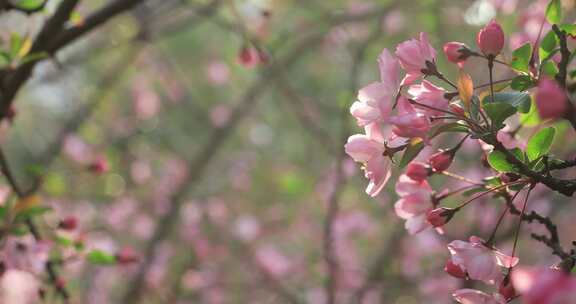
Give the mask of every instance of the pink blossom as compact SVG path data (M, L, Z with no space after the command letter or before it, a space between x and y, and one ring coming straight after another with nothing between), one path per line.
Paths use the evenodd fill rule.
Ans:
M478 290L470 289L461 289L454 292L453 296L456 301L463 304L503 304L507 303L505 299L499 294L490 295Z
M395 213L401 218L406 220L405 226L409 233L414 234L422 231L432 226L426 219L426 215L433 207L431 200L432 190L426 181L417 181L413 180L406 175L401 175L396 185L396 191L400 198L395 204Z
M430 82L425 80L420 84L411 85L407 93L414 97L413 99L422 104L438 109L442 110L446 110L448 106L449 101L445 98L446 90L440 87L436 86ZM442 112L422 107L419 107L417 110L428 115L437 115Z
M32 304L41 302L39 295L41 284L37 278L32 274L25 271L10 269L3 273L0 279L0 302L4 304Z
M445 54L448 61L455 63L461 68L462 68L466 60L470 55L465 53L469 49L464 43L458 42L449 42L444 45L443 49Z
M470 278L476 280L480 280L490 284L498 284L502 278L501 267L510 267L518 264L518 258L505 255L494 248L490 248L486 246L484 240L475 236L471 236L468 242L456 240L448 244L448 248L451 254L452 262L465 270Z
M390 117L389 121L394 127L392 131L396 136L407 138L419 138L426 139L430 127L430 123L428 118L422 114L417 112L405 97L400 97L398 103L398 115Z
M286 274L292 267L292 263L289 258L284 255L280 252L273 246L266 245L257 249L255 256L257 263L266 271L271 275L278 277Z
M403 42L398 45L396 51L396 55L398 58L402 67L407 73L400 85L408 85L413 83L417 79L423 75L422 70L427 69L427 62L433 63L435 60L436 52L428 41L428 37L426 33L420 33L420 39L411 39Z
M565 92L561 89L555 81L543 77L539 82L535 98L536 105L541 118L546 119L556 119L565 116L568 109L568 105Z
M493 19L485 26L485 27L478 32L477 37L477 44L480 49L484 55L489 56L496 56L502 51L504 44L504 33L500 25Z
M399 90L399 66L397 61L390 53L387 49L384 49L378 59L381 81L372 83L358 91L358 101L353 103L350 109L351 114L356 118L359 126L365 126L371 123L385 121L389 115L392 106L394 102L395 97Z
M569 304L576 303L576 293L573 292L576 290L576 278L559 271L551 269L531 268L515 268L512 272L512 282L514 287L522 296L522 303L527 304Z
M391 164L391 160L383 155L384 151L384 143L382 138L376 134L362 135L364 134L357 134L349 137L349 138L345 146L346 153L354 159L355 161L364 163L365 176L370 181L366 191L372 197L376 196L382 189L390 177Z

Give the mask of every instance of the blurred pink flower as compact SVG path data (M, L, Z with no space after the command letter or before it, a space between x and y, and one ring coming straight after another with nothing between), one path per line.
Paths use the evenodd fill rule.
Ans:
M566 93L563 90L555 81L547 78L541 78L539 83L535 97L536 104L540 117L544 119L556 119L564 117L568 109L568 105Z
M213 126L218 127L223 127L228 121L230 117L231 113L230 107L224 104L219 104L214 107L210 112L210 118L213 125Z
M211 84L218 86L226 84L229 80L230 71L227 64L221 61L212 61L207 64L206 71L207 78Z
M2 274L0 278L0 303L7 304L32 304L41 302L39 290L40 291L41 284L37 278L32 274L28 272L14 269L9 269Z
M257 249L255 256L258 263L266 271L271 275L275 277L279 277L285 275L292 267L292 262L284 255L275 248L271 246L267 245Z
M501 295L497 294L490 295L478 290L470 289L461 289L454 292L453 296L456 301L463 304L506 304L507 302Z
M571 304L576 303L576 278L557 270L541 268L515 268L512 272L512 282L514 287L522 296L522 303L527 304Z
M134 82L132 87L132 91L133 105L136 116L140 119L149 119L157 115L160 109L161 102L159 97L153 89L153 87L149 81L142 77L138 77Z

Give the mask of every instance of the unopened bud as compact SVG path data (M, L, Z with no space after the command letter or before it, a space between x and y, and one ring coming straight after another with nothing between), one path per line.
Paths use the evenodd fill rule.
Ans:
M77 228L78 224L77 218L73 216L69 216L60 221L60 222L58 226L60 229L67 230L73 230Z
M513 285L511 281L509 276L506 276L502 281L499 286L499 291L498 289L499 294L503 296L507 301L509 301L517 296Z
M130 247L123 247L116 255L116 259L119 264L129 264L137 262L139 259L138 255L135 250Z
M493 19L482 29L478 32L477 37L477 42L478 46L484 55L489 56L497 56L503 49L505 40L504 33L500 25Z
M471 54L469 49L464 43L456 42L449 42L444 45L443 49L445 54L448 61L458 64L458 66L462 67L464 63Z
M420 162L412 162L407 166L406 175L413 180L419 182L424 180L429 176L431 175L432 171L430 167L430 166Z
M452 163L454 155L451 151L442 151L432 155L429 160L429 163L434 171L435 172L442 172L449 168Z
M440 207L432 210L427 213L427 220L432 226L436 227L440 227L448 223L457 211L457 209L448 208L444 207Z

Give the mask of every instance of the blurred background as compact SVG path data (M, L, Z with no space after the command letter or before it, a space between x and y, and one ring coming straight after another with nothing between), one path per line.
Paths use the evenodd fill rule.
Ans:
M359 88L379 78L376 58L384 47L392 51L398 43L426 31L437 50L439 68L453 80L458 68L446 62L440 47L447 41L461 41L473 47L477 30L494 17L504 26L511 43L507 52L523 42L535 40L547 1L509 0L329 0L236 0L232 1L150 0L61 51L56 59L42 63L17 100L12 128L3 133L4 149L19 182L28 188L41 180L41 202L54 208L39 225L50 228L62 217L76 216L80 227L72 232L60 232L55 238L63 248L80 241L86 249L112 254L122 251L135 252L139 261L122 265L101 265L80 259L67 262L61 269L75 303L325 303L328 289L336 290L338 303L453 303L450 294L463 283L442 273L447 254L446 243L473 234L487 237L502 205L488 198L457 219L444 237L431 230L410 237L392 208L396 198L392 183L374 200L364 193L366 182L359 167L342 152L347 136L361 132L348 112ZM31 34L43 23L43 16L8 13L0 19L0 32L6 42L12 33ZM476 181L493 174L477 164L482 151L477 143L469 140L455 170ZM570 220L566 213L555 214L562 200L545 192L531 205L561 222ZM519 244L525 261L553 261L548 249L527 239ZM441 177L432 180L434 190L458 187L462 182ZM81 1L75 23L104 1ZM488 71L469 62L475 83L486 83ZM511 247L512 222L506 222L500 245L505 251ZM436 146L425 149L423 156L452 145L458 139L445 136ZM561 144L555 148L559 155L567 155L571 148ZM508 77L506 70L497 70L495 79ZM561 234L573 232L564 224ZM564 1L566 8L574 5L573 1Z

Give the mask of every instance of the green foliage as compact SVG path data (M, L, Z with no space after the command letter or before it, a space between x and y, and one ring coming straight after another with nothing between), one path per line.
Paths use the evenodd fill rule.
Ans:
M100 250L91 250L86 256L87 261L94 264L101 265L111 265L116 263L116 257L105 252Z
M517 112L517 109L511 105L507 103L488 103L484 105L484 109L491 120L493 125L496 129L500 129L504 127L503 122L509 117L513 115Z
M399 164L399 168L401 169L408 165L422 150L424 148L424 144L421 140L420 142L414 143L410 143L403 154Z
M15 7L25 10L35 10L39 9L43 7L45 3L45 0L17 0L15 1L11 1Z
M488 162L493 169L500 172L517 172L517 168L507 160L506 154L500 151L495 150L489 154L488 158ZM523 161L524 158L521 150L517 148L509 150L518 160Z
M532 47L530 43L527 43L513 51L512 56L511 67L516 70L525 73L529 73L529 65L532 54Z
M39 216L43 214L52 210L52 208L43 206L35 206L28 208L18 213L15 217L14 222L18 223L19 222L23 222L34 217Z
M554 139L556 131L554 127L548 127L539 131L529 139L526 149L526 153L530 161L535 160L544 155L549 151Z
M558 43L558 40L556 34L551 29L543 38L540 44L539 51L539 57L541 61L544 61L554 54Z
M546 9L545 15L548 22L552 24L557 24L561 22L562 18L562 14L561 1L559 0L551 0L548 5Z
M535 82L534 81L530 76L526 75L519 75L512 80L510 86L513 90L520 91L524 91L530 88L535 86Z
M531 106L531 98L529 93L525 92L499 92L494 94L494 103L506 103L512 106L518 110L518 112L525 113L529 113ZM484 107L491 102L491 96L487 95L483 100Z

